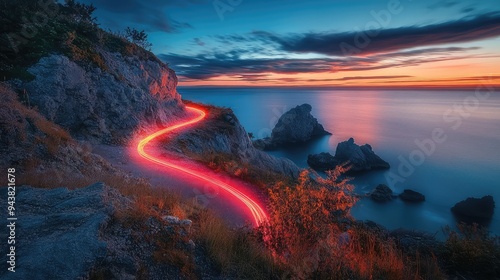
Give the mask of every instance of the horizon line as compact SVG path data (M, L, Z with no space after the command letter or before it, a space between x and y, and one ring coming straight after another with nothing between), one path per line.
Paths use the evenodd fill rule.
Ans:
M500 88L500 84L479 84L481 85L463 86L434 86L430 85L426 86L333 86L329 85L321 86L279 86L257 85L178 85L177 88L272 88L295 89L299 88L304 89L319 89L342 90L476 90L479 88Z

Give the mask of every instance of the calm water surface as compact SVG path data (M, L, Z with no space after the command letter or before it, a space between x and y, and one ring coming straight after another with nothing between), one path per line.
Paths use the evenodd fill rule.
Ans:
M329 151L333 154L338 143L353 137L358 145L369 143L376 153L391 164L391 170L370 173L356 178L354 183L358 192L365 193L371 191L377 184L384 183L390 185L394 192L399 193L408 187L426 195L426 202L419 204L408 204L397 199L385 204L376 203L368 199L361 199L352 211L355 218L372 220L391 229L402 227L441 233L442 226L456 223L449 209L457 202L470 196L479 197L490 194L500 204L500 95L487 89L476 91L346 91L317 89L211 88L178 88L184 99L232 108L246 130L259 138L268 137L281 114L296 106L307 102L313 106L313 115L334 135L324 137L307 144L271 152L271 154L289 158L301 167L307 167L306 159L309 154ZM434 142L435 148L427 155L420 152L416 141L427 141L427 147L431 148L430 140L435 129L444 133L445 140L440 143ZM500 235L500 213L495 213L489 230ZM414 170L398 170L402 163L411 160ZM399 181L387 180L392 176L401 176Z

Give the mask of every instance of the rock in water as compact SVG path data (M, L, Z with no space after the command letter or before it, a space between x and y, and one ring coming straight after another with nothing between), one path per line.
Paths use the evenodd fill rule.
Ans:
M378 202L386 202L392 200L393 191L386 185L380 183L370 195L370 197L374 200Z
M256 140L256 147L266 149L274 148L277 146L285 144L301 143L306 142L316 137L331 134L324 129L322 125L318 123L317 119L311 116L312 106L308 104L303 104L292 109L282 115L273 129L270 139L260 140Z
M492 196L488 195L481 198L474 198L470 197L463 201L461 201L456 204L451 209L452 212L460 218L467 222L474 222L481 223L487 220L491 219L494 213L495 204L494 200Z
M313 155L309 155L308 158L307 162L309 166L316 170L320 170L322 171L334 169L336 165L340 164L341 163L337 161L334 156L333 157L330 153L324 152L322 153Z
M308 164L314 169L322 171L335 169L337 165L349 162L351 166L350 172L352 173L372 170L387 169L391 166L374 153L371 146L367 144L360 146L354 143L354 139L350 138L349 140L338 144L335 157L328 153L323 153L315 155L309 155L308 160Z
M404 192L399 195L399 198L402 200L410 202L421 202L425 201L425 196L422 194L413 190L405 189Z

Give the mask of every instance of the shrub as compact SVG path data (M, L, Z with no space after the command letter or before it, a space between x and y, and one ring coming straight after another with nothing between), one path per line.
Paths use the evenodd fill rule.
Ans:
M445 232L448 236L445 245L445 251L443 255L447 268L451 274L457 273L462 275L466 275L478 279L492 279L500 277L500 238L497 236L490 236L486 228L480 227L476 224L472 225L462 224L458 224L458 231L454 231L448 227L445 228Z

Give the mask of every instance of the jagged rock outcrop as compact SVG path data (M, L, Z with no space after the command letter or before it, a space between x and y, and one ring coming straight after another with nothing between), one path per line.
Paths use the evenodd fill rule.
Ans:
M63 55L52 55L43 58L27 70L36 78L19 86L26 89L31 104L50 120L67 129L75 136L106 141L126 138L141 125L166 123L176 115L182 114L183 108L180 96L176 91L177 79L175 72L160 62L149 60L141 60L135 56L125 57L120 54L101 51L102 56L107 69L102 69L95 66L83 67Z
M64 188L50 190L27 187L18 187L16 197L16 214L18 219L16 223L16 255L19 256L14 279L76 279L87 277L92 266L106 256L106 244L99 240L99 230L111 217L113 207L108 198L114 191L102 184L95 184L86 188L72 191ZM1 188L2 201L6 201L6 188ZM4 279L6 273L11 273L3 269L0 273L0 278ZM7 240L6 231L1 230L2 239Z
M323 171L335 169L337 165L341 164L341 162L337 161L334 156L327 152L324 152L319 154L309 155L308 158L307 163L308 163L310 167L316 170Z
M470 197L465 200L459 202L452 207L451 210L457 217L462 219L463 221L472 223L473 222L482 223L492 218L493 214L494 214L495 204L494 200L492 196L488 195L481 198L476 198Z
M390 165L373 152L372 147L368 144L361 146L355 144L354 139L350 138L350 140L339 143L336 149L335 157L328 153L324 153L308 156L308 164L314 169L322 171L335 169L336 165L347 163L351 166L350 173L362 172L366 171L390 168Z
M60 127L48 121L36 111L28 108L18 101L16 93L7 85L0 83L0 132L0 154L0 167L7 168L13 167L24 173L22 178L50 176L53 181L62 181L65 175L70 174L72 179L79 179L91 174L93 177L99 174L114 173L119 172L101 157L91 152L91 148L72 139L70 135Z
M255 140L254 145L260 149L272 149L284 144L302 143L310 140L315 137L332 134L324 130L323 126L311 115L312 106L308 104L303 104L290 110L281 116L272 131L271 137L270 138Z
M424 195L420 193L409 189L405 189L399 196L400 199L404 201L411 202L421 202L425 201L425 197Z
M256 168L266 171L270 171L287 176L297 177L300 169L290 160L283 158L277 158L255 148L252 143L247 133L231 109L224 109L223 112L218 112L210 113L211 119L206 120L206 125L186 132L175 139L169 146L174 147L182 147L183 153L187 153L199 155L220 154L227 155L234 157L235 161L244 164L249 164Z
M387 185L381 184L379 185L378 185L370 195L370 197L374 200L378 202L385 202L389 201L393 199L393 192Z

